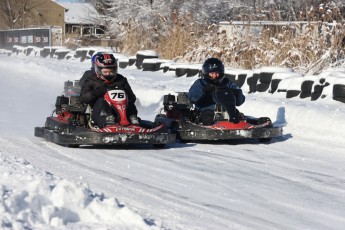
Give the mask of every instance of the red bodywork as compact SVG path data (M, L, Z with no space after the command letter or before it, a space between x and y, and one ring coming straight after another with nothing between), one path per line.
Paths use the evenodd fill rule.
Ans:
M108 103L111 106L116 107L114 108L118 111L120 118L120 122L119 122L121 126L126 126L130 125L130 123L127 118L127 114L126 110L127 106L127 97L126 93L122 90L109 90L104 96L104 98Z

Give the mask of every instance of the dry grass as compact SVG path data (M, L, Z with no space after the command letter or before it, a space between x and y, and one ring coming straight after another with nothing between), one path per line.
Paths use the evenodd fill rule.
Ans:
M264 28L258 33L254 34L250 23L231 35L219 30L218 26L212 25L207 26L196 23L191 16L178 16L173 13L170 19L164 18L158 18L159 22L148 28L136 23L126 23L124 27L124 38L119 42L122 44L121 51L126 53L133 54L139 50L148 49L157 50L160 54L161 58L171 59L182 62L201 63L208 57L217 57L224 61L225 65L230 67L249 69L258 68L262 66L274 66L289 67L305 73L315 74L320 72L325 68L331 65L335 65L345 57L345 27L344 23L334 23L330 26L329 24L320 22L311 22L306 25L296 24L285 26L272 26Z
M274 33L268 28L264 30L258 35L248 33L244 36L239 34L235 34L230 37L225 33L221 33L211 38L207 35L200 39L197 46L189 48L189 52L177 59L197 62L201 62L210 56L217 57L223 60L227 66L249 69L257 68L263 66L281 66L294 68L306 73L319 73L321 70L345 57L345 28L344 24L339 23L331 28L323 24L317 24L311 25L302 33L296 33L296 28L286 27L283 26ZM315 30L321 25L321 33L315 34Z
M121 39L121 45L120 50L129 54L135 54L138 50L149 49L153 49L160 53L161 56L167 59L173 59L184 54L190 45L197 41L197 37L201 37L200 25L194 23L189 16L183 16L183 18L179 18L176 14L172 14L170 19L159 16L157 16L158 22L148 27L146 22L141 24L137 22L129 21L123 24L123 28L125 36Z

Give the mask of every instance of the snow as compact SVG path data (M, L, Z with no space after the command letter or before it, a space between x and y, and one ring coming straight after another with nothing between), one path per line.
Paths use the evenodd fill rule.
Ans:
M0 229L196 229L342 229L345 224L345 135L345 109L343 103L335 101L329 96L313 101L308 98L302 99L298 97L287 99L276 93L246 93L246 102L239 109L247 115L270 117L276 125L284 126L284 135L280 138L273 139L271 143L263 144L255 140L214 143L174 143L162 150L143 145L137 146L94 147L84 146L76 149L55 145L33 135L34 127L44 125L45 118L52 113L57 96L62 94L64 81L79 79L84 71L90 68L90 63L77 60L60 60L48 58L0 55L0 99L2 107L0 113ZM126 76L139 100L137 104L140 117L152 120L161 109L163 94L187 91L198 76L176 78L173 71L159 71L153 72L137 70L134 65L118 71ZM335 74L337 80L342 78Z
M277 67L267 66L263 66L265 67L261 67L260 70L261 73L290 73L295 71L291 68Z
M74 3L60 2L62 3L58 3L68 10L65 13L65 23L74 24L93 24L94 22L90 17L93 18L97 16L98 16L98 12L96 10L91 4L87 3Z
M137 52L137 55L150 56L154 57L158 57L159 55L156 51L148 50L141 50Z
M301 77L305 76L301 73L295 72L274 72L273 76L272 74L272 79L284 79L290 77ZM314 75L313 77L315 77Z

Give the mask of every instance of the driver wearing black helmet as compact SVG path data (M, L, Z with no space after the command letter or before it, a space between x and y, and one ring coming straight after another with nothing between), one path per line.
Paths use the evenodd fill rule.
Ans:
M209 58L204 62L199 79L197 79L189 89L188 98L195 106L199 114L199 118L200 122L204 125L213 125L215 113L214 112L216 104L217 103L222 105L228 113L230 118L229 121L234 123L238 123L239 121L240 114L236 107L241 105L245 102L245 97L242 92L242 91L236 84L232 82L227 78L224 77L224 65L219 59L215 58Z

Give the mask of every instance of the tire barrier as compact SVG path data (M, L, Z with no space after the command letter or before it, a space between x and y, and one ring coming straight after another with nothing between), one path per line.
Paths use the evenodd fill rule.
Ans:
M71 50L67 49L59 49L57 50L56 50L53 56L55 58L59 60L65 59L66 55L69 53L70 53Z
M153 59L144 59L142 63L142 70L145 71L158 71L160 68L161 63L160 63ZM149 61L152 60L154 61Z
M271 80L270 87L268 91L268 92L272 94L276 92L278 88L279 82L286 78L293 77L303 77L304 75L300 73L294 72L278 72L273 74Z
M345 85L345 72L338 72L334 71L332 72L326 72L319 75L320 80L318 84L322 89L321 95L319 96L320 100L334 100L338 101L343 102L342 96L343 98L344 96L339 88L343 87L338 85Z
M128 61L128 65L131 66L134 64L135 64L136 60L136 57L129 57Z
M312 101L329 99L345 103L345 72L337 71L325 71L318 75L312 75L304 76L303 74L295 72L290 68L272 67L263 67L263 68L251 70L233 69L225 69L225 77L236 83L242 89L244 93L256 93L267 92L283 98L296 98L305 99L309 98ZM41 48L35 47L25 47L15 46L10 50L0 49L0 55L5 55L40 56L44 58L55 58L59 60L66 59L78 60L82 62L91 58L93 52L113 52L118 62L120 68L126 68L135 64L135 66L143 71L161 71L165 73L173 71L176 77L180 77L184 76L189 77L197 76L201 70L201 64L176 63L171 60L158 59L159 54L153 51L138 51L136 56L128 57L103 48L103 51L99 48L79 48L75 51L62 47L45 47ZM81 90L75 85L67 87L72 92Z
M286 98L293 98L299 96L301 92L301 86L304 79L303 77L292 77L287 88L286 94Z
M173 71L175 72L175 76L178 77L183 77L181 76L187 75L188 69L189 64L179 63L171 63L170 62L168 71Z
M259 71L258 75L258 79L256 83L256 88L255 90L259 92L265 92L269 90L271 84L272 78L275 73L293 73L294 71L294 70L290 68L274 67L262 67Z
M313 92L311 94L311 101L314 101L321 97L323 89L324 86L322 85L315 84L317 85L313 86Z
M259 79L259 77L260 73L258 69L257 69L255 70L254 70L253 74L247 78L247 83L249 87L249 92L247 93L255 93L256 91L256 85Z
M143 63L144 59L158 58L158 56L159 56L157 52L148 50L143 50L145 51L138 51L136 55L136 60L135 64L138 69L142 69L143 67Z
M239 87L241 87L243 86L245 82L247 77L248 71L239 69L225 69L225 77L236 83Z
M119 67L123 69L128 67L129 63L129 59L118 59L118 63Z
M192 77L200 74L202 66L201 64L191 64L193 65L188 65L187 72L186 70L187 74L186 77Z
M334 101L335 100L344 103L345 103L345 77L343 78L339 78L334 81L333 89L332 93L333 93L332 97Z
M82 62L86 60L87 52L89 52L85 49L81 48L82 49L77 49L75 52L74 58L77 59L81 60L79 61Z
M337 101L339 101L345 103L345 85L341 84L335 84L333 87L333 99Z
M301 91L300 98L304 98L311 97L312 91L312 87L314 83L314 81L310 80L304 80L301 84Z

